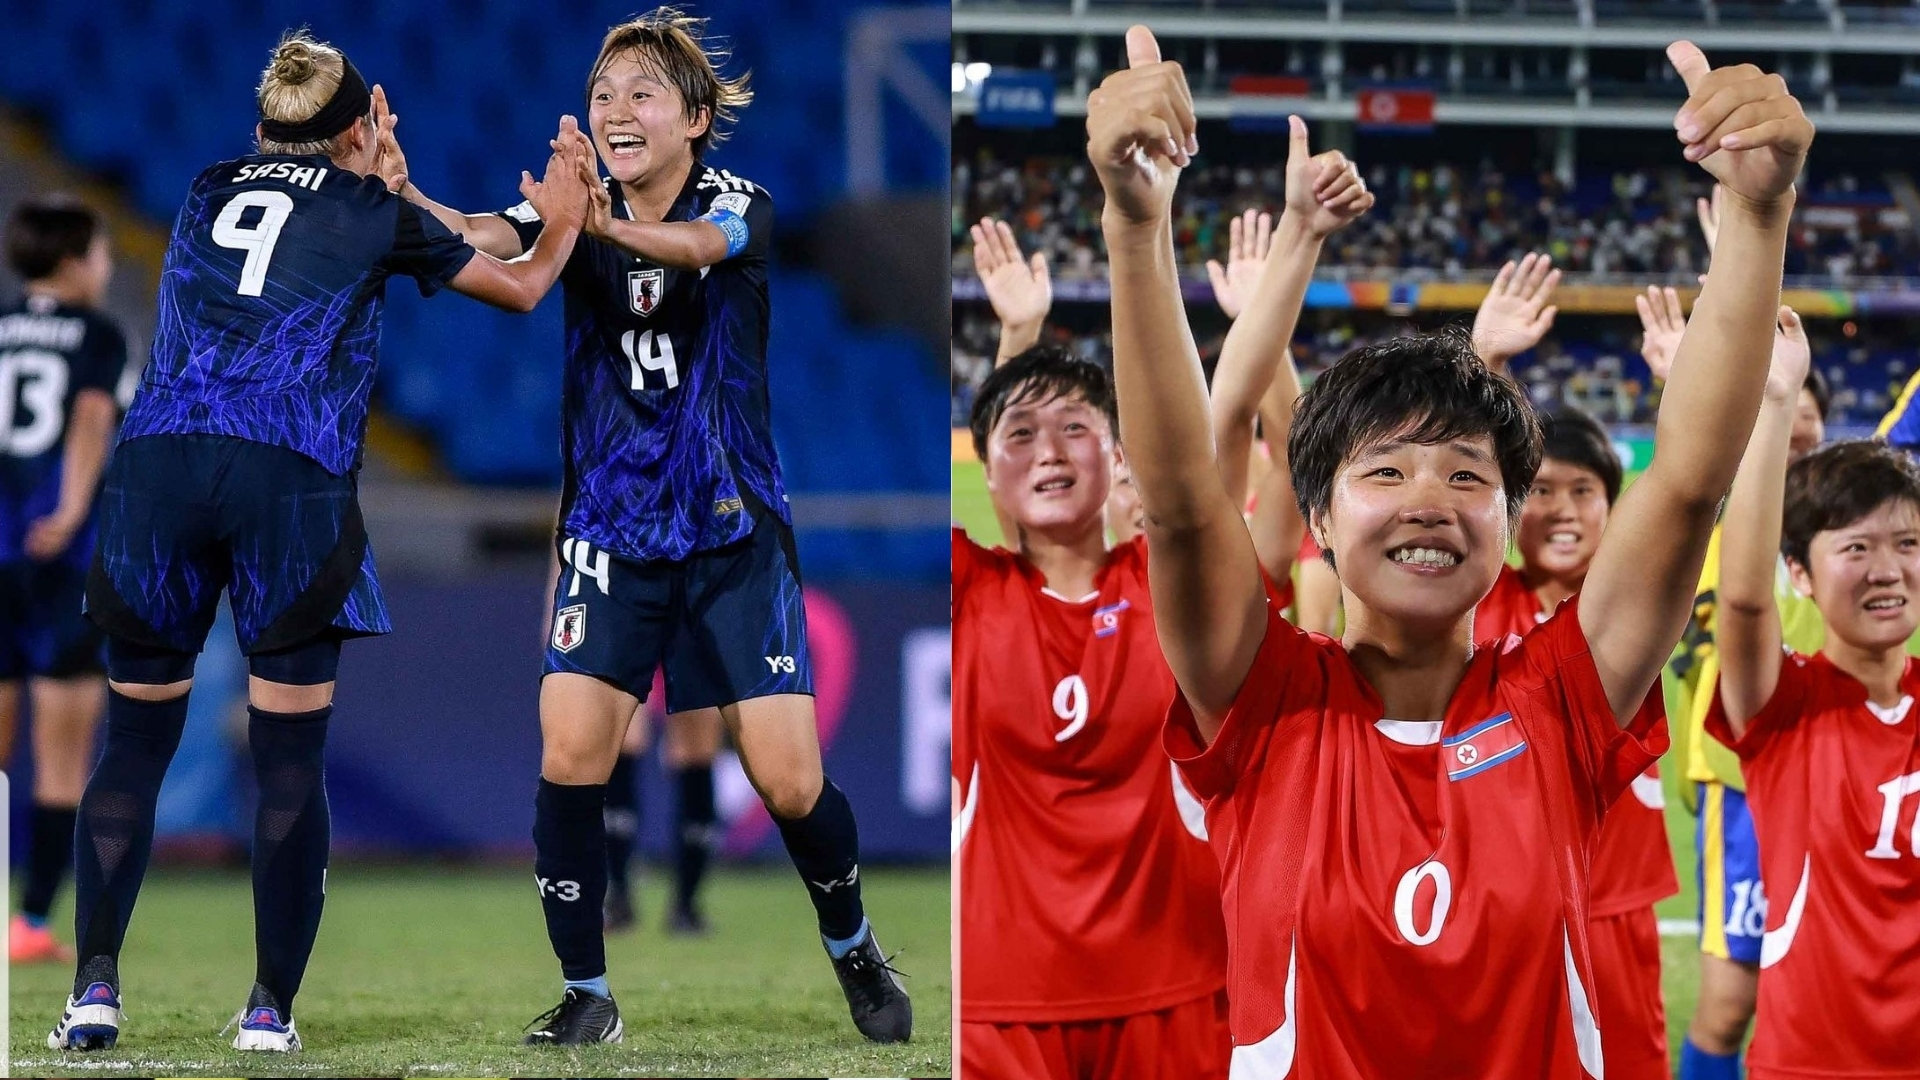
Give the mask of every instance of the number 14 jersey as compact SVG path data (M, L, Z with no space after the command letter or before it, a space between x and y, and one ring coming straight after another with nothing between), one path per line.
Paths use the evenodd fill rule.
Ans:
M1381 702L1336 641L1300 632L1273 613L1258 656L1212 744L1203 745L1185 699L1176 699L1165 732L1166 745L1207 803L1207 827L1222 864L1235 1080L1418 1076L1426 1080L1535 1080L1603 1077L1603 1034L1595 1021L1586 933L1589 853L1607 808L1667 745L1664 720L1643 711L1630 732L1617 725L1577 620L1576 598L1527 638L1474 656L1440 721L1383 718Z

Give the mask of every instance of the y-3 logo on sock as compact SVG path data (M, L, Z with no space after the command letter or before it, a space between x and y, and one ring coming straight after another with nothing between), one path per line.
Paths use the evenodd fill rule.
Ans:
M857 863L847 876L841 879L824 882L808 881L811 885L825 893L831 893L837 889L845 887L851 887L857 883L859 871Z
M579 882L568 880L551 881L550 879L536 876L537 891L543 898L548 895L553 895L564 901L574 901L581 897Z

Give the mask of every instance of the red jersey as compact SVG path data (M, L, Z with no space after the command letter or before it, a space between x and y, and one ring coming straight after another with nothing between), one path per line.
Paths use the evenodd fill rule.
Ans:
M1595 847L1590 870L1590 916L1600 918L1632 912L1680 892L1664 818L1664 793L1656 765L1633 779L1630 798L1622 798L1610 809ZM1496 642L1506 635L1525 636L1550 617L1516 568L1504 566L1492 590L1475 610L1474 638L1484 642ZM1657 683L1642 710L1656 710L1664 720L1664 699ZM1650 724L1652 720L1642 717L1635 725Z
M1208 828L1223 869L1223 903L1232 953L1228 988L1236 1080L1345 1080L1352 1077L1420 1077L1424 1080L1535 1080L1602 1076L1604 1065L1590 994L1586 856L1607 806L1667 746L1665 724L1624 732L1616 723L1571 604L1534 634L1475 654L1440 721L1392 720L1337 641L1299 631L1272 615L1257 658L1211 746L1203 746L1185 698L1176 697L1166 728L1167 746L1206 803Z
M1218 992L1226 983L1226 952L1217 867L1207 846L1201 808L1159 746L1159 728L1175 688L1153 625L1143 536L1114 549L1096 578L1096 595L1071 599L1050 593L1036 569L1015 554L976 546L958 529L953 533L953 774L964 796L954 839L962 877L962 1013L967 1022L1046 1023L1108 1018L1158 1010Z
M1710 704L1705 729L1740 755L1757 838L1768 913L1761 951L1757 1022L1748 1062L1752 1078L1829 1077L1920 1078L1920 818L1920 722L1912 707L1920 688L1920 667L1910 658L1900 684L1905 698L1890 711L1869 704L1865 686L1821 656L1792 653L1783 662L1775 692L1736 742L1717 692Z

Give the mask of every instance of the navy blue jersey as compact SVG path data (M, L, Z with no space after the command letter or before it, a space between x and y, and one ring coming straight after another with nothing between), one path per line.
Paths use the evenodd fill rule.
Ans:
M388 191L380 180L341 170L323 156L256 155L214 165L198 176L176 221L163 268L153 353L122 430L122 440L158 433L226 435L293 449L340 476L359 464L378 350L386 280L395 273L415 278L423 295L431 295L457 274L475 254L472 248L427 213Z
M766 356L769 311L766 271L773 212L768 193L750 182L696 162L666 221L708 220L727 234L728 257L697 272L665 267L597 238L581 236L563 272L566 344L563 402L564 481L561 534L631 559L679 558L745 538L753 530L755 501L789 523L770 425ZM532 207L525 202L503 213L529 248L543 227ZM617 181L607 181L616 217L631 217Z
M25 558L22 544L31 523L53 513L58 505L64 469L65 444L76 396L88 388L113 395L126 369L129 354L124 334L108 319L94 310L59 303L48 296L35 296L0 304L0 565ZM83 566L90 557L93 527L91 515L61 560Z

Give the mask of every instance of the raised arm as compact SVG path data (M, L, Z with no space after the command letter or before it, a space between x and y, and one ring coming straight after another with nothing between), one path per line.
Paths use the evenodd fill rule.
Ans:
M598 172L596 151L584 133L576 133L581 175L587 186L590 201L584 227L587 234L616 245L653 263L684 270L697 270L719 264L735 253L728 235L719 224L704 217L689 221L637 221L613 216L611 198ZM736 214L734 224L741 225Z
M537 182L524 171L520 192L533 206L545 224L531 251L509 261L501 261L481 250L447 284L457 292L510 311L530 312L552 287L564 267L579 234L586 211L587 192L581 178L574 150L556 150L549 160L544 180Z
M1265 263L1251 296L1239 296L1243 308L1227 334L1215 372L1210 403L1212 428L1220 472L1226 493L1238 505L1244 505L1255 418L1263 398L1277 381L1285 383L1280 392L1290 394L1288 412L1301 390L1291 361L1290 342L1325 238L1369 209L1374 201L1356 167L1337 150L1312 156L1304 120L1290 116L1290 138L1286 174L1286 207L1273 231Z
M1305 523L1299 511L1291 478L1287 447L1287 438L1300 388L1296 369L1289 358L1261 401L1260 421L1271 456L1271 465L1257 487L1257 499L1248 524L1260 566L1276 585L1289 578L1305 533Z
M1044 254L1038 250L1028 259L1023 258L1010 227L1003 221L986 217L970 229L976 271L1000 325L999 345L995 361L997 367L1038 342L1052 301L1050 274Z
M517 231L495 214L469 215L438 203L427 196L411 181L404 154L394 133L399 119L390 109L383 87L376 84L372 91L374 116L379 142L374 171L387 182L389 189L426 211L450 230L458 234L477 250L500 260L512 259L521 255L524 249Z
M1509 261L1502 266L1477 312L1472 331L1472 339L1476 352L1491 370L1505 373L1512 358L1534 347L1552 326L1558 309L1549 302L1561 276L1560 271L1552 268L1550 256L1530 252L1517 263Z
M1680 41L1667 50L1690 95L1674 121L1688 160L1700 162L1726 188L1715 258L1679 346L1659 411L1653 462L1619 501L1586 580L1579 609L1581 625L1616 717L1628 722L1684 629L1718 503L1731 482L1753 428L1767 376L1795 178L1803 165L1814 130L1783 81L1748 64L1712 70L1698 48Z
M1719 690L1730 726L1737 737L1772 696L1782 666L1782 630L1773 588L1781 542L1785 482L1795 409L1810 360L1810 349L1798 315L1782 306L1763 404L1723 515L1715 638L1720 662Z
M1215 463L1205 386L1181 295L1171 228L1171 201L1181 169L1198 149L1191 95L1179 64L1161 61L1156 40L1144 26L1133 26L1126 35L1130 68L1110 75L1088 99L1088 153L1107 195L1101 221L1110 259L1115 373L1123 436L1146 515L1155 618L1165 657L1194 710L1202 736L1210 740L1251 667L1265 633L1266 612L1255 552L1238 509L1221 485Z

